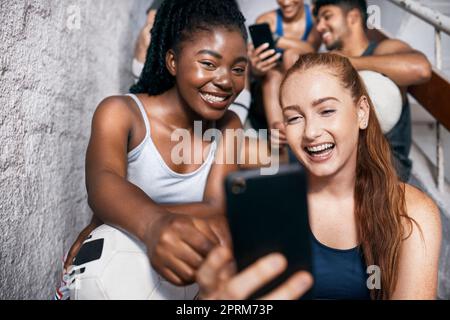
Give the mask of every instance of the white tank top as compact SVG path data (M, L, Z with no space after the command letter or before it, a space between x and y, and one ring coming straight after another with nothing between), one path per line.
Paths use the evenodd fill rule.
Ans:
M136 103L139 108L145 124L146 133L142 142L135 148L128 153L128 159L127 180L134 184L144 191L153 201L159 204L168 204L202 202L208 176L214 160L216 151L216 139L212 142L208 156L201 166L196 170L190 173L182 174L175 172L168 167L155 145L151 137L150 130L150 124L144 108L140 100L134 94L128 94ZM198 286L194 284L186 287L179 287L171 284L158 275L159 285L156 287L158 292L153 295L153 299L193 299L198 291Z
M144 120L146 132L144 139L140 144L128 153L128 161L127 180L138 186L154 201L159 204L189 203L202 201L207 180L214 159L217 146L215 140L212 142L208 156L201 166L193 172L182 174L175 172L166 164L151 138L149 121L144 108L139 99L133 94L127 95L132 97L138 106Z

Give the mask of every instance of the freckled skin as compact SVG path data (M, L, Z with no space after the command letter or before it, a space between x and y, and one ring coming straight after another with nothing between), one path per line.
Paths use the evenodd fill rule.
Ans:
M314 68L304 72L299 72L289 77L282 88L281 94L287 139L295 155L305 166L311 174L320 177L333 175L345 166L354 168L356 163L356 155L358 139L359 125L357 109L349 91L342 87L338 79L325 69L321 68ZM314 145L323 143L331 143L335 144L332 157L328 161L321 163L316 163L311 160L304 148L305 146ZM330 100L316 106L312 106L312 102L325 97L335 97L338 101ZM298 105L299 111L285 109L285 106Z

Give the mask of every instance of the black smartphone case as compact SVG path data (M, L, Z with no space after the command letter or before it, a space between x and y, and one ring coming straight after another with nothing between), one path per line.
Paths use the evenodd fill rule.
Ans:
M227 211L228 220L233 242L233 250L239 272L244 269L258 259L270 253L277 252L284 254L288 261L288 268L282 275L261 289L254 293L251 299L259 297L271 291L286 280L294 273L299 270L306 270L311 271L311 247L310 230L308 218L307 193L307 180L304 170L298 165L281 166L278 175L268 176L261 176L259 170L235 172L228 176L226 181ZM303 297L309 299L310 293Z
M265 43L269 43L269 48L267 49L275 49L275 45L270 28L269 24L267 23L264 23L260 24L254 24L250 26L249 25L249 29L253 44L255 49Z

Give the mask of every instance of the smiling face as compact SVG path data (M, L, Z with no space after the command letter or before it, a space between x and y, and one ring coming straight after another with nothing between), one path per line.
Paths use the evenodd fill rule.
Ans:
M356 168L356 159L359 131L367 126L369 110L369 106L364 96L356 104L350 91L342 86L339 79L328 69L324 67L314 67L305 71L298 71L290 75L285 81L281 89L281 100L286 128L287 140L294 153L299 160L312 175L319 177L325 177L334 175L347 166Z
M240 32L223 28L216 28L211 31L200 31L181 44L178 55L171 50L166 55L167 67L170 73L175 76L178 94L183 102L204 119L211 120L220 119L237 96L244 89L247 64L247 55L245 42Z
M291 19L295 18L301 11L304 5L303 0L277 0L277 2L282 12L283 17L288 20Z
M341 49L343 44L343 39L349 36L350 33L350 29L347 23L347 15L341 7L334 5L327 5L320 8L317 18L317 30L320 34L323 42L328 50L332 50Z

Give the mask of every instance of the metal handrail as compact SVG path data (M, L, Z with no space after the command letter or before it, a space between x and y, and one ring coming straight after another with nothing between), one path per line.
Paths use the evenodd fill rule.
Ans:
M435 53L436 67L438 70L442 70L442 54L441 31L449 35L450 35L450 17L444 15L437 11L427 7L413 0L387 0L402 8L417 17L434 26L435 30ZM436 166L437 164L436 180L437 186L439 191L443 192L445 179L444 156L442 137L442 125L436 120Z
M411 0L387 0L392 3L402 8L425 21L433 26L440 31L442 31L449 35L450 35L450 17L447 16L435 10L425 6L415 1Z

